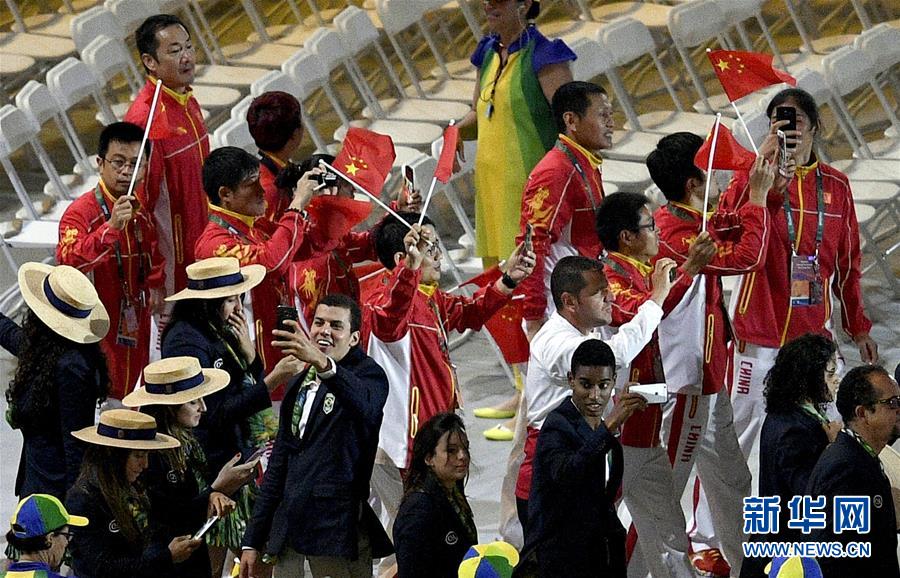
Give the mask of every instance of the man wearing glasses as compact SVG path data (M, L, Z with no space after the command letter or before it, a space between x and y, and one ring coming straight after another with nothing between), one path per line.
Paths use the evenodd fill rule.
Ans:
M810 476L806 492L814 498L824 496L827 523L823 528L812 530L809 541L842 542L870 542L871 557L850 557L818 558L825 578L852 576L900 576L900 565L897 554L897 525L889 480L884 471L878 456L884 447L900 437L900 388L884 368L876 366L863 366L852 369L842 380L837 394L836 404L845 425L834 442L824 450ZM839 533L838 506L834 505L836 498L846 496L868 499L870 503L868 510L869 526L867 534L845 528Z
M151 133L155 153L150 160L143 202L153 216L160 232L161 249L166 258L169 294L179 291L186 286L185 267L194 261L194 245L206 226L207 202L202 183L202 166L209 153L209 138L200 107L191 90L195 72L195 56L190 34L179 18L166 14L159 14L146 19L135 33L136 45L148 78L123 119L146 128L157 78L163 82L154 122L159 132Z
M684 517L679 500L674 491L672 470L667 453L661 442L662 404L652 404L642 411L636 412L622 428L621 439L624 458L623 496L637 533L637 544L646 567L652 576L695 577L689 557ZM604 271L614 298L611 327L618 327L632 320L641 305L651 298L653 289L651 281L651 261L659 251L659 232L650 210L648 198L639 193L622 192L605 198L598 208L596 216L597 235L607 252ZM683 263L673 270L675 284L661 307L665 316L683 299L694 278L715 256L716 247L709 234L701 234L691 246ZM655 331L653 337L625 370L619 373L619 383L660 384L665 382L658 335Z
M87 518L68 514L62 503L54 496L43 494L32 494L24 499L18 504L11 520L11 528L6 535L7 542L19 553L18 560L11 563L3 575L12 578L64 578L58 573L73 535L72 527L83 527L89 523Z
M110 397L119 401L134 388L143 368L149 361L151 315L163 307L165 274L154 225L147 211L138 203L135 194L127 195L130 183L134 176L136 189L144 178L149 150L139 153L143 132L139 126L125 122L116 122L105 127L100 135L97 161L100 178L95 188L77 199L67 208L59 223L59 241L56 253L57 263L76 267L86 274L91 273L99 296L110 316L111 329L100 343L106 357L110 383Z

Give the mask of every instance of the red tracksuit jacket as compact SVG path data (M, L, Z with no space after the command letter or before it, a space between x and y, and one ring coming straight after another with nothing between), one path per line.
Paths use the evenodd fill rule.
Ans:
M772 224L765 263L762 269L743 278L733 319L738 339L765 347L778 348L788 341L808 332L830 335L826 325L832 314L832 295L840 299L843 328L850 336L869 332L872 324L865 315L860 287L860 254L858 226L848 177L830 166L815 161L807 167L798 167L796 176L789 186L789 198L798 238L797 254L812 255L815 251L817 217L816 168L822 172L825 220L823 240L819 249L819 262L821 277L825 283L823 304L795 307L790 307L790 263L791 251L782 195L770 193L767 205ZM746 203L749 195L748 173L738 171L720 201L721 210L734 212Z
M154 217L160 238L161 250L165 256L170 273L169 291L178 292L186 286L185 266L193 262L193 247L206 226L207 198L202 185L202 166L209 153L209 140L199 104L189 91L183 95L162 87L158 105L164 110L170 129L177 134L161 140L153 140L150 160L144 183L145 196L140 200ZM155 89L155 79L149 78L123 119L144 128L147 123L150 103Z
M110 317L110 331L100 343L106 357L111 387L110 396L120 400L131 391L140 377L143 368L149 361L151 311L149 301L149 288L163 288L165 281L164 259L159 251L155 229L145 210L140 209L121 231L109 227L106 216L97 199L98 191L107 210L111 212L115 200L100 181L97 188L82 195L67 208L59 223L59 242L56 253L57 263L75 267L87 274L92 274L96 290ZM136 347L118 344L117 338L124 297L127 292L128 299L134 307L138 324ZM125 279L120 278L115 251L118 242Z

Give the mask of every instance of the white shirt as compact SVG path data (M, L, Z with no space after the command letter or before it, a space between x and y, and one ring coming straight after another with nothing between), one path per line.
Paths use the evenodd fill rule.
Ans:
M320 372L317 375L316 380L309 384L306 398L305 399L300 421L298 425L298 438L303 439L305 428L308 422L320 383L320 379L328 379L332 377L336 374L336 364L332 358L328 357L329 367L326 371Z
M641 305L632 320L618 328L618 332L606 340L597 330L584 334L558 313L554 312L537 333L530 345L530 356L525 384L526 412L529 427L541 429L545 417L571 393L567 378L574 352L581 343L589 339L601 339L609 345L615 357L618 371L628 366L637 354L648 344L663 316L662 308L651 300Z

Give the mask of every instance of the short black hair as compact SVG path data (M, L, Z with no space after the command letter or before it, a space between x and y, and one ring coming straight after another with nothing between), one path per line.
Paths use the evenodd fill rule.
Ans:
M559 260L551 273L550 285L552 299L557 310L563 308L562 296L565 292L576 296L587 284L583 273L590 271L603 273L603 264L600 260L578 255L570 255Z
M319 301L317 305L325 305L331 307L337 307L348 310L350 315L350 326L351 332L359 331L361 327L361 311L358 302L345 294L335 293L327 295Z
M651 202L644 194L629 192L620 192L605 197L598 208L596 214L596 228L598 237L606 250L619 251L619 234L623 231L637 231L640 223L640 210Z
M857 406L873 406L878 399L870 377L875 374L881 374L890 377L883 367L871 365L863 365L850 370L841 381L837 392L836 406L845 424L850 424L856 419L855 410Z
M259 160L255 157L241 148L231 146L227 146L212 150L204 163L202 173L203 187L211 203L219 205L221 201L218 190L223 186L234 189L254 172L259 170Z
M376 253L380 262L389 270L393 270L395 266L394 255L399 252L405 252L404 238L410 229L393 215L386 215L384 219L375 227L374 232ZM419 213L403 212L398 215L408 223L417 223L420 217ZM434 226L433 221L426 216L421 224Z
M608 344L598 339L588 339L581 343L574 352L571 363L571 373L574 375L579 367L611 367L615 371L616 361L614 354Z
M127 122L115 122L104 127L100 134L98 149L98 156L102 158L106 157L111 142L116 142L125 144L136 143L140 143L143 138L143 129L133 123ZM151 143L148 139L145 145L144 152L144 157L149 156Z
M581 81L571 81L559 87L552 97L551 108L558 132L565 134L566 127L563 115L567 112L573 112L579 117L583 117L591 103L591 97L595 95L605 95L606 91L600 86L593 83Z
M685 198L685 185L689 178L704 179L704 172L694 164L694 157L704 142L703 138L695 134L687 132L677 132L666 136L659 140L655 149L646 158L646 165L652 179L668 201L680 202Z
M146 19L138 28L135 32L135 42L139 55L148 54L152 56L155 60L158 60L157 51L159 44L156 35L159 31L174 25L180 26L185 30L190 40L190 32L188 28L181 19L174 15L168 14L157 14ZM145 66L145 72L149 72Z
M799 88L790 88L781 91L774 96L766 107L766 116L771 119L772 118L776 107L783 105L788 99L792 99L810 120L811 126L818 130L820 125L820 117L818 107L814 99L811 94L804 90Z
M58 529L46 534L25 538L21 538L16 536L12 529L6 535L7 542L19 553L37 553L50 549L50 542L48 539L49 534L54 534Z

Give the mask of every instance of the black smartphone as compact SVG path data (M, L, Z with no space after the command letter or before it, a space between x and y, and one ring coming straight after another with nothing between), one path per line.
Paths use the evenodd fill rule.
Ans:
M298 313L295 307L287 305L278 305L276 311L276 316L277 320L276 329L289 332L293 332L293 328L284 323L288 320L299 321Z
M674 267L669 270L669 282L672 283L674 282L677 276L677 269L678 268Z
M533 252L533 244L532 240L533 236L533 228L531 223L526 223L525 233L524 238L524 248L526 252Z
M775 120L777 121L786 120L790 122L786 125L781 127L781 131L792 131L796 130L796 110L794 107L782 106L778 106L775 110ZM788 143L786 147L789 150L794 148L794 144Z

